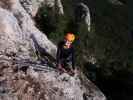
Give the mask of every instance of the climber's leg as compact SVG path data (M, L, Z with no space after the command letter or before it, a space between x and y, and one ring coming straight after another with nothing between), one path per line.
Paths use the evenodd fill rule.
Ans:
M72 67L72 62L68 62L66 63L65 63L64 67L68 74L73 76L74 75L74 71Z

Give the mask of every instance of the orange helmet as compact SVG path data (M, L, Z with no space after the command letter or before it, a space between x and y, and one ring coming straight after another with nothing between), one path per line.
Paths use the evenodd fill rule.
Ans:
M67 33L65 37L65 39L71 42L73 42L75 39L75 35L72 33Z

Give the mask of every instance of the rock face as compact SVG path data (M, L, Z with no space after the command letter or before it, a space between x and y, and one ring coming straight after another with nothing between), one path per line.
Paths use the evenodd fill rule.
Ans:
M20 2L29 15L31 15L33 18L37 13L38 11L41 6L47 6L51 8L56 9L56 11L59 15L63 15L64 14L63 7L61 1L62 0L20 0Z
M110 0L108 1L115 5L122 5L127 4L127 1L125 0Z
M61 74L59 74L59 72L54 69L48 69L48 68L44 66L42 67L46 70L42 72L40 71L35 71L32 69L33 65L28 66L27 70L25 70L21 68L16 64L15 63L13 64L11 60L6 57L3 58L5 59L0 58L0 71L1 69L0 77L0 100L20 100L21 97L21 100L106 100L105 96L101 93L99 89L91 82L85 78L81 78L85 81L81 81L78 77L78 74L77 74L73 77L65 73ZM33 66L38 66L37 64Z
M61 74L55 69L50 68L49 69L48 64L44 65L39 64L35 61L30 62L36 53L36 51L41 52L45 52L52 56L53 57L55 57L56 51L56 46L50 41L48 39L45 35L36 28L30 14L32 15L30 8L30 6L26 6L30 0L10 0L4 1L6 0L0 0L0 55L0 100L93 100L106 100L105 96L102 93L95 85L85 78L81 78L86 81L81 81L79 77L78 78L78 73L73 77L65 73ZM40 66L43 70L44 71L37 71L37 70ZM61 4L60 0L58 0L57 3L58 5L62 5ZM63 10L59 10L61 14L63 14ZM24 58L27 62L28 63L23 63ZM40 0L39 2L35 1L38 3L45 2ZM47 0L47 3L52 1Z
M0 4L5 6L2 6L1 5L0 12L1 20L0 24L2 27L0 29L0 41L2 41L0 47L1 45L1 50L0 52L5 52L8 48L8 52L13 52L18 53L19 51L23 51L20 47L16 46L21 44L19 44L19 42L24 43L24 41L27 41L25 45L26 46L29 45L28 47L25 47L26 52L29 51L30 53L29 49L34 46L34 45L29 42L32 41L31 36L32 35L34 36L37 42L40 47L45 48L46 51L54 56L55 56L56 51L56 47L52 42L48 40L46 36L35 27L34 23L29 15L24 9L21 5L18 0L10 0L6 1L6 2L1 0L0 2L1 2ZM6 6L10 6L6 8L8 9L4 9L3 7L7 7ZM6 44L6 45L3 44L7 43ZM22 46L24 46L24 45L20 45ZM21 52L22 54L24 53L22 52ZM27 56L29 56L28 54ZM9 5L6 5L7 4ZM12 50L13 49L15 50Z
M80 22L83 21L84 21L84 23L87 28L88 32L90 31L91 20L90 15L90 11L87 5L83 3L78 3L75 11L75 16L76 20Z

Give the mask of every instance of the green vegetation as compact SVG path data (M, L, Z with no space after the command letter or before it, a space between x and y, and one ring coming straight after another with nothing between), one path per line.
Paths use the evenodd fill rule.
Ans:
M91 7L90 6L91 14L91 30L89 33L86 26L83 21L76 23L75 19L74 10L74 5L76 1L70 0L63 0L63 4L65 15L63 16L59 16L49 8L46 9L42 8L38 14L41 17L37 17L37 24L40 29L45 33L46 33L49 38L56 43L61 40L63 39L63 37L66 32L72 32L76 34L77 38L77 39L74 44L76 49L76 59L77 65L78 67L79 65L86 75L94 81L97 81L97 78L102 78L102 80L110 79L113 80L120 80L123 82L128 80L129 76L128 73L129 74L133 73L133 49L132 42L129 37L128 30L128 23L127 4L121 5L114 5L110 3L106 0L95 0L90 3L95 6ZM89 59L91 59L92 56L96 59L96 63L92 64ZM85 2L86 4L91 5L86 0Z
M48 7L44 7L40 8L40 9L36 18L35 18L37 22L38 27L45 33L46 33L49 38L56 43L61 40L66 32L74 32L77 36L79 38L75 43L76 51L77 51L76 55L77 61L77 65L82 67L84 68L83 64L88 63L88 59L87 61L86 57L92 56L96 58L97 60L97 65L102 69L102 73L106 76L112 76L116 70L117 71L127 68L125 69L130 70L131 70L133 55L132 57L133 53L132 52L133 48L130 43L129 38L127 34L128 33L127 14L127 6L117 6L110 4L107 0L103 0L99 1L100 0L95 0L95 7L96 5L95 11L95 15L92 22L91 28L91 32L88 32L86 25L82 22L79 23L75 22L74 11L74 7L71 5L74 5L74 1L73 3L72 0L64 0L63 3L64 8L65 16L58 16L55 11L53 13L53 9Z

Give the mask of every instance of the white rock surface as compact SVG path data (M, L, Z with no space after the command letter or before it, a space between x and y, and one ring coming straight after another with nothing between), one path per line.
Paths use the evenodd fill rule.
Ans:
M8 1L0 1L4 5L5 4L6 7L6 4L8 4L8 6L11 6L8 8L7 9L3 8L3 6L1 6L1 8L0 8L0 17L2 21L0 23L1 28L0 28L0 37L2 37L2 39L0 38L1 40L1 51L0 51L1 52L1 51L7 51L5 49L10 49L8 51L10 51L10 52L18 52L19 49L18 46L21 46L22 48L23 44L20 44L20 43L23 43L24 41L27 41L24 47L25 47L25 51L28 51L30 48L33 47L33 44L30 43L30 41L33 40L31 39L31 35L33 35L37 42L37 43L41 47L44 48L46 52L47 52L52 55L55 56L56 53L56 46L51 41L49 41L45 34L44 34L41 32L35 27L34 23L29 15L24 8L22 6L18 0L8 0ZM29 46L29 47L25 47L25 46ZM11 50L11 49L14 49L14 50ZM6 45L4 45L6 43ZM26 50L27 48L28 50ZM15 45L18 45L18 46ZM31 45L31 47L30 46Z
M12 65L9 61L10 65L6 65L7 61L3 61L0 61L0 68L2 75L1 77L0 75L0 84L1 82L0 89L0 100L20 100L19 97L22 100L106 100L105 96L103 94L94 84L84 77L81 78L85 81L81 81L77 74L73 77L69 75L66 73L58 74L60 73L53 69L53 71L47 70L47 72L42 72L34 71L31 65L27 70L25 74L21 69L20 71L20 69L16 71L14 69L18 66Z
M50 54L54 57L55 57L56 51L56 46L50 41L48 39L45 35L36 28L32 19L29 13L33 11L27 10L26 9L28 8L24 8L24 4L22 7L22 1L16 0L0 0L0 100L106 100L105 96L102 93L95 85L88 80L85 80L85 82L82 82L77 75L73 77L65 73L60 75L59 72L54 69L51 71L52 70L48 70L45 72L38 72L32 69L32 64L27 65L25 66L29 68L25 71L24 72L21 68L19 70L20 66L24 66L22 62L22 59L31 59L31 56L34 49L37 49L35 45L37 44L38 46ZM17 65L13 58L10 56L15 54L16 59L20 59L20 63L21 64ZM44 0L48 2L47 3L55 1L46 0ZM35 68L38 65L34 65ZM26 0L27 2L31 0ZM31 7L29 6L28 10Z

